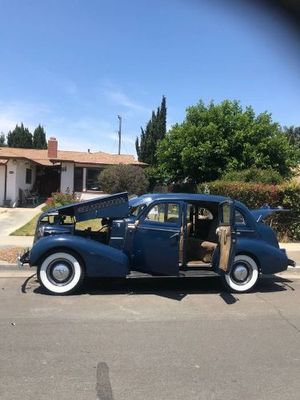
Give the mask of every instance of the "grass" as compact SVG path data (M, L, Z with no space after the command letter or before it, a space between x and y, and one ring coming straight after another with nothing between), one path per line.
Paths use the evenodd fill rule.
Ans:
M37 222L38 218L39 218L40 214L39 214L23 226L10 234L10 236L34 236ZM80 230L84 230L90 227L92 231L97 231L100 229L101 225L99 219L91 219L93 220L89 220L81 222L76 223L76 229Z
M37 215L31 220L23 226L19 228L15 231L11 233L10 232L10 236L34 236L35 232L35 230L38 218L39 218L39 215Z

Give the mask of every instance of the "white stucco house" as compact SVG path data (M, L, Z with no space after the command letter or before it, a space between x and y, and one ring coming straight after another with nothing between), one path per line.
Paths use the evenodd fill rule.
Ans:
M0 205L5 205L14 207L20 204L22 193L26 190L34 190L38 192L40 196L47 197L52 193L58 191L65 193L70 192L82 193L86 195L91 194L101 193L101 183L98 182L97 178L102 169L110 165L125 164L143 166L144 164L135 160L134 156L130 155L119 155L100 152L90 152L64 151L58 150L58 141L54 138L50 138L48 142L48 149L44 150L17 148L0 147Z

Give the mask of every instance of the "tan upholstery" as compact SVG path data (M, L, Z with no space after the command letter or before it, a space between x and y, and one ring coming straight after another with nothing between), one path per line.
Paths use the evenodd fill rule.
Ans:
M210 263L212 260L212 256L214 251L217 246L217 244L212 242L204 241L194 238L189 238L187 241L187 261L193 260L194 261L201 261L205 263Z

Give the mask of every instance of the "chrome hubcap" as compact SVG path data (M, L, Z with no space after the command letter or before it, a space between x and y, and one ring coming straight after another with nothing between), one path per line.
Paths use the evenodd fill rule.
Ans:
M249 274L248 269L243 265L237 265L234 270L233 273L235 280L242 282L246 280Z
M65 264L59 263L53 267L52 273L53 277L56 281L61 282L65 281L69 276L70 274L70 270Z

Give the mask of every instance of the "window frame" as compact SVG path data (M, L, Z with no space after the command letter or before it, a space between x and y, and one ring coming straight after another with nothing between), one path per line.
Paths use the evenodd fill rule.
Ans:
M25 173L25 184L27 184L31 185L32 183L32 169L30 168L26 168Z
M176 200L175 201L169 200L163 200L159 201L153 202L146 207L143 211L142 217L141 218L141 222L146 223L144 224L150 225L170 227L179 227L181 226L182 214L182 204L180 201ZM147 219L147 216L152 209L152 208L159 205L160 204L164 204L165 206L164 214L166 215L166 207L171 204L173 205L177 205L178 207L178 221L176 222L172 222L168 221L164 222Z

